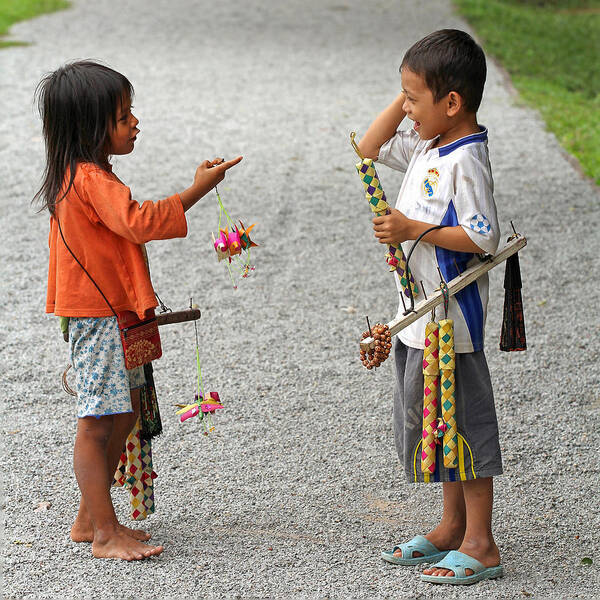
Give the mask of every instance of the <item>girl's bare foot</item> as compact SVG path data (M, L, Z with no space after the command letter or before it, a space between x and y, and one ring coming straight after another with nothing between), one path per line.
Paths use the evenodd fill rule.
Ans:
M84 522L77 519L72 527L70 535L73 542L93 542L94 538L93 529L91 522L84 523ZM147 541L151 539L151 535L143 530L133 529L120 524L118 526L120 531L138 541Z
M164 548L161 546L151 546L143 543L133 538L119 528L109 533L97 531L92 546L92 553L95 558L108 558L125 560L127 561L140 560L161 554Z

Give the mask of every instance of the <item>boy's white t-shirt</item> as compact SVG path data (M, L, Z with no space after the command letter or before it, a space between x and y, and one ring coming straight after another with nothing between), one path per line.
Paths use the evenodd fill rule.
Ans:
M459 139L445 146L432 148L436 140L422 140L414 130L399 131L380 148L378 162L405 173L395 207L409 218L435 225L461 226L475 244L486 253L496 253L500 235L493 193L493 182L487 147L487 129L480 127L480 132ZM488 298L488 278L487 273L449 299L448 315L454 322L455 351L461 353L482 350ZM461 272L480 261L476 254L443 249L421 240L415 248L408 265L419 288L421 280L428 296L440 287L439 267L446 283L458 275L456 264ZM424 348L425 325L430 319L430 315L426 315L404 329L398 334L403 343L413 348ZM408 240L401 245L406 256L415 241ZM444 319L443 305L436 308L436 320ZM399 295L404 293L399 280L395 277ZM399 298L399 315L405 311ZM407 308L411 302L405 297ZM423 298L421 291L417 301Z

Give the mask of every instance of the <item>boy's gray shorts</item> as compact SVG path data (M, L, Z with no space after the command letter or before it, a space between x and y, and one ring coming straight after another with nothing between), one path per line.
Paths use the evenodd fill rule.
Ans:
M394 430L396 447L400 459L404 466L407 479L411 482L456 481L501 475L502 467L497 420L489 371L483 351L468 353L456 353L455 382L456 417L458 433L458 468L448 469L443 466L442 445L437 445L435 473L431 474L421 473L421 449L424 382L422 370L423 350L408 347L396 338L394 348L396 376L396 386L394 392Z

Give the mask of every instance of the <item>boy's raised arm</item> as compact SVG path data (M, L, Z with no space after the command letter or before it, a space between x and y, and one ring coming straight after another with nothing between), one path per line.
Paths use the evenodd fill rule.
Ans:
M406 115L402 107L405 101L405 93L401 92L387 108L381 113L377 117L370 126L358 145L364 157L377 160L381 146L395 134L398 127Z

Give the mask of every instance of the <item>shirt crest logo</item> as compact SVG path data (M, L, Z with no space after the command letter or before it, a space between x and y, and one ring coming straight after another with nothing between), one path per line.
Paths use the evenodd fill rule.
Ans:
M438 187L439 179L439 171L435 168L428 169L426 178L423 181L421 187L423 196L426 198L431 198L436 192Z

